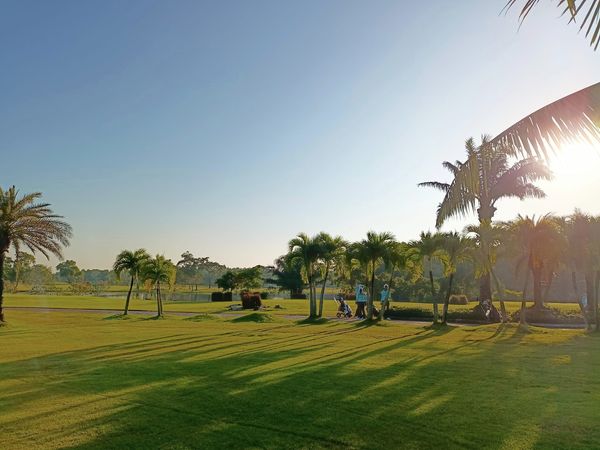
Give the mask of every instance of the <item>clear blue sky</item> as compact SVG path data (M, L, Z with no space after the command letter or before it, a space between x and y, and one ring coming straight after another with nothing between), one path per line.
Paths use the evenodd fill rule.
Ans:
M356 1L51 1L1 1L0 30L0 185L16 185L23 191L40 191L74 227L75 236L64 256L77 260L83 268L108 267L120 249L143 247L175 259L185 250L234 266L269 264L286 250L286 242L298 231L313 233L323 230L357 240L369 229L394 232L399 239L414 239L420 230L433 228L435 209L441 194L416 187L417 182L447 177L439 163L463 157L463 140L484 133L495 134L541 105L598 81L600 77L600 52L594 53L574 26L568 26L552 2L543 2L519 31L516 10L500 15L505 0L448 2ZM522 213L569 212L575 205L599 215L600 157L590 149L586 164L575 164L577 157L563 158L547 200L500 203L499 219ZM448 223L448 228L461 228L469 219Z

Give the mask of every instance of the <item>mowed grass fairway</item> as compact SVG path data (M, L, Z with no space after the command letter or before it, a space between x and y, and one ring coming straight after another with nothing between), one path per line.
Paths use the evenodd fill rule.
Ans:
M204 315L192 318L168 317L162 321L140 316L124 319L96 314L68 312L47 313L7 310L8 326L0 328L0 449L103 448L323 448L600 448L600 338L579 331L535 329L525 334L512 325L437 328L387 323L371 326L358 323L329 322L306 324L258 313L230 320Z

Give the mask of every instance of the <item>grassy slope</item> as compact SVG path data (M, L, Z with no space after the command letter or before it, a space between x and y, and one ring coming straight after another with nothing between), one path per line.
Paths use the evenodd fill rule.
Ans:
M124 305L124 299L86 296L64 296L44 295L6 294L6 306L29 306L87 308L122 309ZM220 302L216 303L202 303L168 302L165 306L165 311L187 311L209 313L215 313L224 312L231 303ZM267 306L272 307L278 304L285 308L280 310L273 310L272 313L278 315L308 315L308 300L271 299L262 302ZM138 300L132 299L130 309L155 310L156 306L155 302L150 300ZM393 307L418 308L431 310L431 305L426 303L392 302ZM325 316L333 316L337 309L336 302L328 300L324 302ZM567 311L579 312L579 307L575 304L557 303L549 305ZM520 302L506 302L507 309L512 312L520 308ZM470 309L475 305L466 306L450 305L450 310ZM354 309L354 301L349 303ZM239 300L232 303L239 304Z
M600 381L600 339L577 331L535 330L529 334L520 334L514 326L435 329L416 326L386 324L368 327L347 323L304 325L280 319L255 317L255 321L227 321L202 315L193 320L178 318L155 320L140 317L124 320L87 314L10 311L10 326L0 328L0 448L199 448L305 448L312 447L415 448L600 448Z

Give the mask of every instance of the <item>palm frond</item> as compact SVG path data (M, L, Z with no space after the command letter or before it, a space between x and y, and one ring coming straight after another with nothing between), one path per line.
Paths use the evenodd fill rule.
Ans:
M600 82L592 85L549 104L528 115L489 141L491 146L503 146L515 155L517 154L547 159L549 154L557 150L561 145L583 139L592 142L600 142Z

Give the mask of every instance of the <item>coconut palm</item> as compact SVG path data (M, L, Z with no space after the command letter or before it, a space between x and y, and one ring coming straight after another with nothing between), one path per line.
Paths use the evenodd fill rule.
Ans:
M404 242L397 242L391 246L385 257L384 262L386 268L389 272L389 278L387 283L391 293L392 285L395 271L408 269L409 271L416 272L417 268L420 264L419 256L419 252L408 244ZM380 312L379 319L383 319L385 311L389 309L390 298L389 295L387 301L384 306L383 304Z
M491 224L496 211L497 201L506 198L518 198L522 200L529 197L543 198L546 194L532 183L539 180L551 179L551 172L541 160L536 158L529 158L512 163L509 160L510 153L503 147L490 145L489 137L483 135L481 145L477 146L471 137L466 142L467 159L463 162L458 161L454 164L447 162L442 163L451 173L454 179L449 183L435 181L420 183L419 185L438 189L444 192L444 197L437 210L436 225L439 229L449 217L466 216L470 213L477 213L480 224ZM480 289L480 300L491 299L491 273L482 274ZM487 250L483 245L482 250Z
M600 44L600 0L556 0L557 6L562 9L562 14L569 16L569 22L577 23L577 20L581 18L579 21L579 32L585 30L585 37L590 39L590 44L596 50ZM505 6L506 11L518 3L522 3L523 5L520 11L519 17L521 24L537 4L540 0L524 0L524 2L517 0L509 0ZM587 8L583 7L587 4Z
M410 242L409 245L417 252L418 257L421 261L424 271L428 273L430 284L431 294L433 305L433 310L434 322L438 321L439 314L438 309L438 295L435 288L433 273L433 260L437 258L441 255L441 250L443 235L440 233L433 233L429 232L421 232L419 240Z
M534 308L539 309L544 307L544 298L542 290L542 285L545 276L548 281L562 260L565 247L565 241L560 228L559 223L553 215L547 214L538 218L519 215L516 220L506 224L516 248L520 249L520 254L517 260L516 271L520 271L521 267L525 266L527 271L531 274L533 283Z
M580 296L577 281L577 273L583 274L588 305L584 314L591 312L595 318L598 314L598 287L600 276L600 245L598 240L600 235L599 226L600 220L576 210L573 214L566 219L563 224L563 231L567 240L566 260L568 265L571 269L571 276L574 293L579 302ZM596 327L600 322L596 319Z
M156 255L156 258L147 259L141 271L141 276L143 280L153 284L156 292L157 310L157 317L162 317L164 313L163 308L161 287L161 283L166 283L170 284L173 282L176 271L176 267L172 262L161 255Z
M134 251L124 250L118 255L113 265L113 269L118 279L123 271L127 271L130 276L130 284L124 309L124 315L128 314L130 299L133 288L134 281L139 280L140 274L144 266L150 257L145 249L139 249Z
M444 267L444 273L448 278L448 286L444 301L442 317L442 323L446 325L450 297L452 293L453 283L458 264L470 259L472 245L472 241L470 238L463 236L456 232L449 232L442 235L440 241L440 248L441 252L440 259Z
M26 247L34 253L39 252L48 258L50 254L62 258L62 247L69 245L69 239L73 233L70 225L63 221L61 216L54 214L48 203L39 203L42 194L38 192L29 194L20 195L18 190L13 186L7 190L0 189L0 275L4 272L4 262L8 252L11 247L18 253L22 247ZM0 276L0 322L4 322L3 301L4 282L2 276Z
M367 305L367 316L368 320L373 320L373 304L375 293L375 277L377 265L385 262L389 254L393 249L396 244L395 238L393 234L388 232L377 233L373 231L369 231L366 238L353 244L351 252L354 258L361 263L365 269L367 277L367 284L369 287L369 293Z
M314 319L317 315L316 294L316 289L317 273L316 268L320 255L321 247L317 237L310 237L304 233L299 233L294 239L290 240L288 246L289 250L288 257L291 259L298 259L302 262L304 273L309 289L309 317Z
M340 258L349 244L339 236L333 237L326 233L321 232L315 238L319 246L319 261L321 262L322 270L322 282L317 316L321 318L323 313L324 295L326 286L331 268Z

